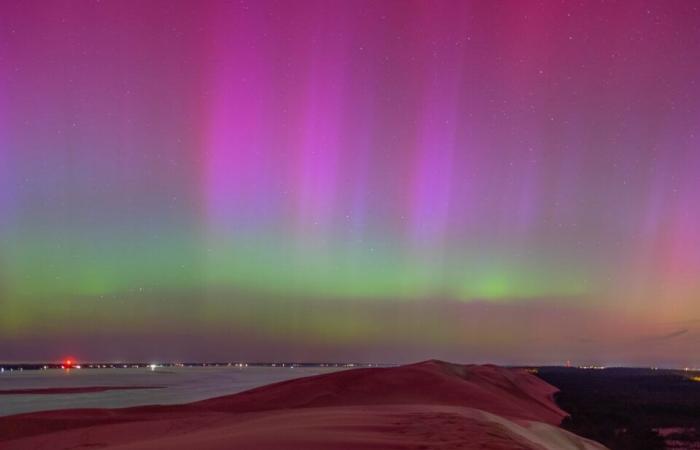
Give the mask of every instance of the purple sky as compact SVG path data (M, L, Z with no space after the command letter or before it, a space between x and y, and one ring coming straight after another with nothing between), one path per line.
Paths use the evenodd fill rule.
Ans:
M0 360L57 359L68 353L82 359L271 359L402 361L436 356L462 361L700 365L700 175L700 4L693 1L344 1L6 1L0 2Z

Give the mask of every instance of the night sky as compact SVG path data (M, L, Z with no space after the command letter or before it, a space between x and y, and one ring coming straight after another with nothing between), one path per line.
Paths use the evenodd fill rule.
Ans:
M700 76L700 3L693 1L204 1L4 1L0 2L0 361L55 360L69 354L84 360L351 360L395 362L437 357L467 362L700 365Z

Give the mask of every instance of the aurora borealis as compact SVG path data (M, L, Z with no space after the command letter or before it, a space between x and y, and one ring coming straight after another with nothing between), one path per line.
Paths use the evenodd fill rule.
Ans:
M594 363L700 365L700 153L700 5L695 2L443 1L7 1L0 3L0 360L52 359L69 353L85 359L246 359L402 361L430 357L505 363Z

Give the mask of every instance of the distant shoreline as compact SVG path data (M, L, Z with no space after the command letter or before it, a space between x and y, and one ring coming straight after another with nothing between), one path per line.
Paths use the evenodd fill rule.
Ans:
M0 390L0 396L7 395L47 395L68 394L91 393L95 393L115 390L160 389L165 388L162 386L93 386L89 387L78 387L56 388L40 388L20 389Z

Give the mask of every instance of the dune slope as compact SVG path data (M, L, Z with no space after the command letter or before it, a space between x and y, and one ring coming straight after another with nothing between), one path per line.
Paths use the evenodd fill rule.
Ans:
M35 413L0 418L0 446L4 448L70 448L89 447L132 449L168 448L181 449L197 447L202 449L247 448L264 449L478 449L604 449L600 446L556 427L566 415L551 399L556 389L528 372L491 366L459 365L436 361L426 362L399 367L357 369L286 381L231 395L185 405L141 407L111 410L81 410Z

